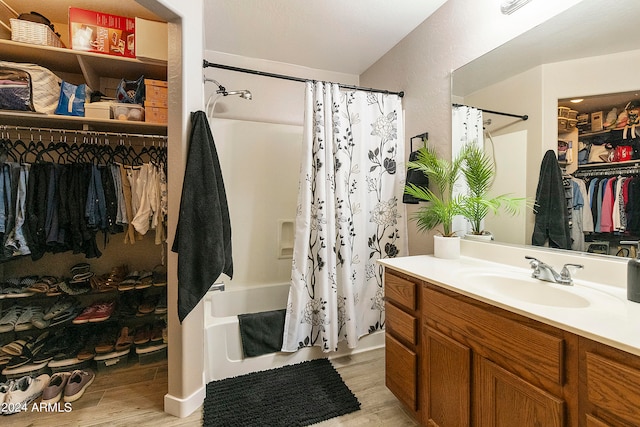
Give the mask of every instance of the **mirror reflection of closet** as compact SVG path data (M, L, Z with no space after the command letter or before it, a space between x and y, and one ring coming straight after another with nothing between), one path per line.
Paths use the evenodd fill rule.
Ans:
M611 255L628 256L634 247L623 242L639 240L640 236L640 222L635 220L640 207L636 204L634 180L640 177L640 90L585 97L578 96L558 100L558 159L561 166L588 190L582 209L589 209L589 221L583 215L580 221L573 221L573 226L583 227L584 242L574 242L574 250ZM574 213L578 203L574 197Z
M632 146L634 133L640 138L640 123L637 132L628 121L626 108L636 102L640 103L640 90L591 96L577 96L558 100L558 159L568 174L580 169L606 166L610 167L623 165L640 159L632 158L640 156L640 150L634 157L628 152L620 150L621 156L616 156L615 147L619 145ZM625 127L627 128L626 137L626 143L622 140ZM590 150L595 144L596 150Z

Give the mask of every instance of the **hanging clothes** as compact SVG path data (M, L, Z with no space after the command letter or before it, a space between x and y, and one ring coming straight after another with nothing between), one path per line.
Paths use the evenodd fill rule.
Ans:
M109 235L122 232L123 228L119 221L118 215L126 211L127 201L124 194L119 166L111 161L119 148L89 144L78 146L52 142L49 147L31 142L27 146L21 141L0 140L0 149L10 161L0 161L0 261L6 261L18 256L30 255L33 260L39 259L47 252L55 253L67 251L82 253L88 258L100 257L101 253L96 241L96 235L101 231L104 235L105 246ZM144 206L151 206L148 212L131 211L131 218L138 216L140 226L149 229L157 229L156 244L164 243L166 223L166 214L152 217L160 202L159 189L161 185L160 181L166 160L165 149L155 146L146 150L150 158L149 163L143 163L139 157L126 159L149 171L145 177L144 188L151 198ZM49 154L48 159L55 160L60 163L43 161L42 154L51 150L56 156ZM26 158L33 159L33 163L27 163ZM136 181L134 185L139 187L143 184ZM134 150L129 145L128 152Z

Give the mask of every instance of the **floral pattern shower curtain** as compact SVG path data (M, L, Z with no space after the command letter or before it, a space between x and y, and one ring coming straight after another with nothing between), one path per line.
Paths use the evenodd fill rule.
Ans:
M306 85L304 134L291 282L282 351L292 351L309 346L319 346L326 352L337 350L338 342L345 340L350 348L356 347L359 337L384 328L385 322L382 279L382 269L375 261L380 258L396 257L407 253L406 218L402 202L404 161L403 121L401 100L397 95L377 94L360 91L342 92L336 84L309 81Z
M480 147L484 147L484 139L483 116L482 110L476 108L463 105L455 105L452 111L452 159L457 155L465 145L474 143ZM452 223L452 230L457 232L458 236L462 236L471 231L471 225L469 221L461 216L456 216ZM459 179L454 188L454 195L464 194L469 190L463 179Z

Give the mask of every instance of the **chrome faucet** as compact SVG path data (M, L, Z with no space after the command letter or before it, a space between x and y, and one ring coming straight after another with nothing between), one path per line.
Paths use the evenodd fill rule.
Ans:
M583 265L579 264L568 263L564 265L560 273L556 272L551 266L533 257L525 256L525 259L531 260L530 261L531 268L534 270L531 277L541 280L564 285L573 285L573 281L571 275L571 269L579 269L583 268Z

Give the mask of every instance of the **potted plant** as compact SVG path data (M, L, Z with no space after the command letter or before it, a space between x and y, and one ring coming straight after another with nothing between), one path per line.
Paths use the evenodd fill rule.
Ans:
M422 206L413 214L412 219L416 221L418 229L423 232L442 226L441 235L434 235L434 256L442 258L457 258L459 254L459 238L452 229L453 218L458 215L462 215L465 211L466 195L460 195L454 196L453 192L455 183L461 176L465 158L466 149L461 151L451 162L438 157L434 148L426 145L420 148L415 161L409 161L406 166L410 169L419 170L429 178L429 182L435 189L420 187L408 182L405 187L405 192L417 199L428 202L426 205Z
M518 214L521 204L526 198L511 197L507 194L493 196L489 194L495 178L495 166L489 155L480 147L474 144L469 144L462 150L463 154L462 175L468 186L468 190L461 210L464 217L470 222L471 232L467 234L467 238L486 240L492 240L492 234L482 229L482 222L489 212L496 214L502 205L506 213L513 215Z

